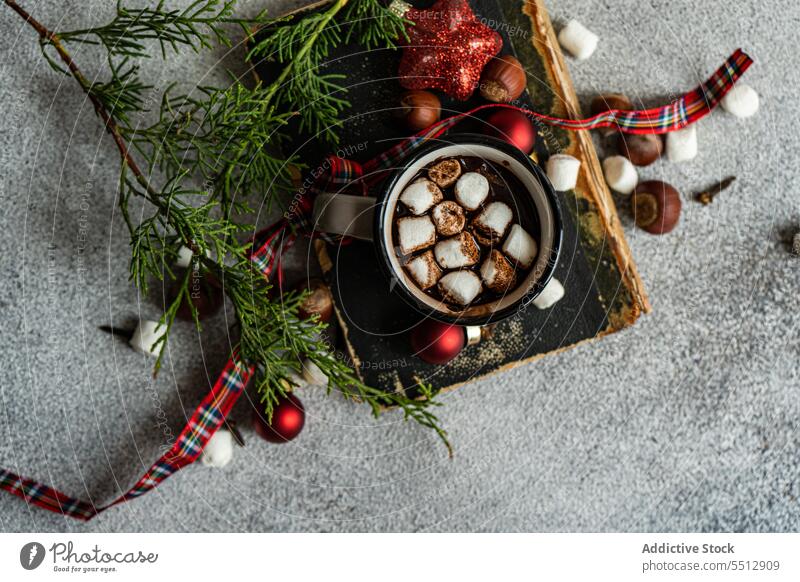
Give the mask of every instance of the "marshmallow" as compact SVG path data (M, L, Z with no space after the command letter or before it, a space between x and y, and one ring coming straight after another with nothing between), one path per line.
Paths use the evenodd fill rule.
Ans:
M505 255L524 268L528 268L535 258L538 252L538 246L535 240L518 224L514 224L511 229L502 248Z
M453 185L460 176L462 171L460 162L456 159L451 158L440 161L428 169L428 177L441 188L449 187Z
M549 308L559 301L564 296L565 292L563 285L555 278L553 276L541 292L532 302L534 306L541 310Z
M167 325L160 325L157 321L141 320L137 326L128 344L136 351L142 354L157 357L161 351L162 345L160 342L154 349L154 345L162 336L166 335Z
M724 110L739 118L746 118L755 114L759 107L759 96L753 88L747 85L741 83L736 85L721 99L720 103Z
M492 250L489 256L482 264L480 270L481 276L486 286L493 291L500 293L510 290L515 285L516 279L515 270L499 250Z
M440 279L439 284L439 289L446 301L463 305L467 305L473 301L481 291L482 288L480 278L471 271L463 270L449 273Z
M201 461L205 466L219 468L226 466L231 460L233 456L233 448L234 440L232 434L224 428L219 428L211 437L207 442L201 454Z
M180 268L187 268L191 265L192 261L193 253L192 249L184 245L182 245L178 250L175 265ZM211 249L206 249L205 254L207 258L212 258L213 254Z
M513 218L513 214L511 208L506 204L502 202L492 202L483 209L483 210L472 222L476 237L483 245L490 245L494 242L501 240Z
M638 183L638 174L636 169L630 160L623 156L617 155L606 158L602 163L603 169L606 181L610 188L622 194L631 194Z
M407 255L430 246L435 243L436 237L435 226L428 216L420 217L404 217L399 219L397 224L398 242L402 254Z
M573 189L576 186L580 167L580 161L574 157L566 154L554 154L548 159L546 165L546 173L556 191L565 191Z
M193 255L193 251L189 247L181 246L177 253L177 257L175 263L177 267L183 268L187 268L190 266Z
M680 130L667 133L666 140L666 151L669 161L674 162L679 162L692 160L697 154L698 148L697 144L696 125L690 125Z
M450 269L459 268L476 264L480 258L480 249L475 241L474 237L468 232L462 232L458 235L437 243L434 249L434 253L436 260L441 267L445 269Z
M599 38L575 19L569 21L565 27L558 33L558 40L562 47L579 60L584 60L590 57L597 47Z
M311 359L307 358L303 360L301 373L303 378L311 385L324 387L328 385L328 377Z
M444 201L435 206L431 213L432 218L438 233L443 236L451 236L457 234L463 230L466 220L463 209L454 201Z
M416 257L408 262L405 266L411 276L420 288L425 290L436 284L441 276L442 272L436 262L432 251L426 251L425 253Z
M424 214L435 204L439 203L443 198L442 193L438 186L432 182L423 178L415 181L404 190L400 196L400 200L413 214L418 215Z
M483 202L489 194L489 183L486 177L476 172L469 172L462 175L455 184L455 199L466 209L472 211L476 210Z

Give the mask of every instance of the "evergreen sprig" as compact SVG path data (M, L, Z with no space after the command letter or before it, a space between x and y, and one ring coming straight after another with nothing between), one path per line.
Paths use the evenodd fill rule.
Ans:
M391 46L403 31L403 21L375 0L333 0L320 10L292 18L271 20L262 13L247 19L234 16L235 0L196 0L183 10L169 9L162 0L150 8L131 9L118 2L114 18L105 25L71 31L50 31L12 0L3 1L37 31L44 56L56 70L72 76L88 95L122 157L119 204L131 238L131 279L144 293L153 279L165 284L173 280L178 289L160 321L165 328L156 369L160 366L167 337L182 304L188 304L199 327L198 313L190 300L190 284L195 271L218 278L234 307L242 356L257 366L256 384L268 418L279 396L290 390L306 358L329 378L328 390L369 404L376 417L386 407L401 407L405 417L432 429L449 446L433 410L439 404L430 385L420 385L414 399L403 392L387 393L365 385L322 339L322 322L299 319L299 308L306 294L290 293L273 299L269 283L251 262L248 235L256 230L244 215L252 212L251 203L268 206L292 188L291 170L299 161L280 154L288 121L299 114L303 127L334 143L339 115L347 105L337 76L323 73L325 58L340 42L357 41L366 47ZM218 45L232 46L229 25L236 25L248 35L258 27L267 31L247 56L274 60L281 71L267 83L246 84L234 77L226 87L198 87L190 94L179 94L172 85L162 94L156 121L144 126L135 117L145 110L145 94L153 89L139 79L139 60L151 57L150 44L157 43L162 57L185 48L196 51ZM65 48L72 43L103 46L107 52L108 80L89 82ZM194 267L181 274L172 269L180 244L193 249ZM145 203L140 219L134 220L131 204L135 199Z

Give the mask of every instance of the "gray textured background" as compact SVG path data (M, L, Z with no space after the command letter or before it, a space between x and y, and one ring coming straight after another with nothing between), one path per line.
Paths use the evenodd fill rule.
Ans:
M451 461L429 433L390 414L375 423L364 408L307 389L300 392L308 412L307 428L297 440L283 447L264 444L247 429L248 444L223 471L191 466L139 501L110 510L86 526L0 494L0 530L135 531L320 531L797 530L800 523L798 463L800 261L786 254L778 233L799 220L796 41L800 12L796 2L706 1L549 1L557 25L574 16L600 35L601 45L592 60L569 64L578 93L587 99L599 91L622 91L649 102L696 85L739 45L757 61L745 78L763 97L758 117L742 121L719 112L700 123L700 156L683 166L661 162L641 172L643 177L666 179L684 192L685 210L678 231L662 239L625 227L655 311L629 331L446 394L441 416L458 450ZM169 362L156 383L150 380L151 363L96 329L99 324L159 315L158 298L140 298L127 280L128 242L114 204L118 158L73 81L63 80L41 60L33 33L4 6L0 7L2 226L0 230L0 351L3 363L0 466L49 482L67 492L102 502L132 483L152 461L167 437L156 422L163 413L176 433L222 363L227 344L225 315L208 322L202 335L182 324L171 339ZM158 87L175 78L192 83L220 79L219 59L236 68L241 54L217 52L152 61L147 75ZM26 0L22 3L48 26L64 29L106 19L113 3ZM740 179L707 209L690 201L688 193L732 172ZM78 48L75 55L90 75L99 70L96 53ZM250 402L239 402L233 416L246 418ZM245 4L254 12L264 1Z

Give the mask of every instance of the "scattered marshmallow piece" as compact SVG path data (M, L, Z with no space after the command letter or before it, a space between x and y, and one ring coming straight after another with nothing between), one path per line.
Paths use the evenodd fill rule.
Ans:
M466 209L472 211L476 210L483 202L489 194L489 183L486 177L479 173L475 172L467 172L460 177L456 183L455 188L455 196L457 201Z
M498 240L501 240L513 219L513 214L511 208L506 204L502 202L492 202L486 206L483 210L473 221L476 236L482 244L489 245Z
M667 133L666 140L666 151L669 161L674 162L678 162L689 161L696 157L698 150L696 131L696 125L690 125L680 130Z
M425 290L436 284L441 276L442 272L435 260L432 251L428 251L409 261L405 266L411 276L420 288Z
M597 47L599 40L598 36L593 33L576 20L572 19L567 24L558 34L558 40L562 47L579 60L584 60L589 58L594 52Z
M177 253L177 258L175 263L177 267L182 268L187 268L190 266L193 255L193 251L189 247L185 246L181 246Z
M502 249L507 256L524 268L528 268L532 263L538 252L538 246L536 241L518 224L514 224L511 229Z
M493 291L500 293L504 292L512 288L516 281L515 269L502 254L497 250L493 250L480 267L481 276L486 286Z
M141 320L137 326L128 344L136 351L142 354L157 357L161 350L162 345L160 344L153 349L154 344L166 333L166 324L159 327L159 323L155 321L145 320Z
M631 194L638 183L638 174L636 169L630 160L623 156L617 155L606 158L602 163L603 169L606 181L610 188L622 194Z
M220 468L224 467L232 460L234 447L233 448L234 440L230 431L220 427L211 437L207 442L201 454L201 460L204 465L209 467Z
M466 222L464 211L455 201L448 200L438 204L433 208L431 215L437 231L441 236L451 236L457 234L463 230Z
M178 249L175 265L180 268L187 268L191 265L193 256L194 254L191 248L183 245ZM207 258L213 258L213 253L211 249L206 249L205 254Z
M480 258L480 249L472 235L467 232L461 232L460 234L448 239L438 242L434 248L434 253L436 260L441 267L445 269L450 269L459 268L476 264Z
M746 118L755 114L759 107L759 96L753 88L747 85L739 83L734 86L722 99L720 103L724 110L739 118Z
M316 386L327 386L328 382L328 378L324 372L313 361L308 358L303 360L301 373L303 378L311 385Z
M473 301L478 295L482 288L480 279L474 272L466 270L450 272L440 279L439 284L439 288L445 300L462 305L467 305Z
M431 181L422 178L415 181L407 187L400 196L400 200L413 214L418 215L424 214L434 205L441 201L443 198L442 192L436 184Z
M580 161L574 157L566 154L554 154L548 159L546 165L546 173L556 191L567 191L576 187L580 166Z
M397 226L398 240L401 252L406 255L430 246L435 242L436 238L435 226L428 216L420 217L404 217L398 220Z
M532 302L534 306L541 310L551 307L561 299L562 299L565 293L564 286L553 276L541 292Z

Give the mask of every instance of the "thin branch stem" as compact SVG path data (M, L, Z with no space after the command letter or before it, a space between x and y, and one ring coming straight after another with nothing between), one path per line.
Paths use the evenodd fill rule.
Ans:
M41 41L53 45L60 59L67 67L73 77L78 83L91 101L96 112L103 122L106 129L113 139L125 165L130 169L139 184L150 194L155 198L159 195L152 187L144 174L131 154L127 143L122 136L116 122L99 99L91 91L91 84L81 71L69 53L65 48L57 34L50 30L33 17L13 0L5 0L3 1L34 29L40 37Z

